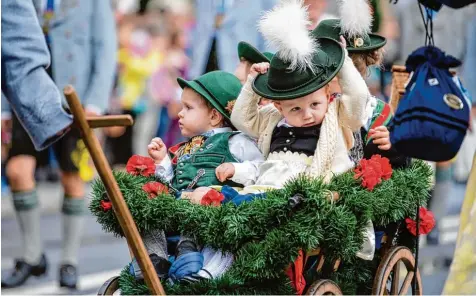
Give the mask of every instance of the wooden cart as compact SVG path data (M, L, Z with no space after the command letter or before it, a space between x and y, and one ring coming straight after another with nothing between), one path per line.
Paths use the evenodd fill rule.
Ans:
M106 188L114 210L127 240L128 244L144 273L145 282L153 294L160 295L165 293L152 265L131 215L112 173L97 139L91 129L93 127L103 127L119 124L105 117L96 118L92 121L86 119L84 112L72 87L66 87L64 91L77 125L81 131L85 142L100 176ZM405 295L411 287L412 295L422 295L422 288L420 274L415 268L415 259L412 252L408 247L396 245L394 237L396 233L386 233L382 239L383 247L379 250L382 259L375 275L372 291L373 295ZM402 66L394 66L392 70L393 74L391 105L394 111L405 90L405 85L409 75ZM338 295L343 293L336 283L327 279L320 279L309 284L305 292L308 295ZM97 295L113 295L119 293L119 276L115 276L105 282L99 290ZM305 255L305 262L312 257L317 258L318 262L315 268L318 273L323 266L326 258L324 253L319 249ZM340 259L333 263L334 271L339 269ZM412 282L416 276L416 289L414 290Z

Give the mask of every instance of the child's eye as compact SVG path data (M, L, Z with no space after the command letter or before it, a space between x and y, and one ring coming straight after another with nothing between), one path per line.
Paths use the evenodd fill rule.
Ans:
M298 107L295 107L291 109L291 112L295 112L300 110L302 108Z
M317 107L319 104L320 106L320 102L315 102L310 105L313 107Z

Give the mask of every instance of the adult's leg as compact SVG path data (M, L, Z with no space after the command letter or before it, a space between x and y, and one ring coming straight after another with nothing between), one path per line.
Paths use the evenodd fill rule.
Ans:
M2 287L13 287L21 285L32 275L40 275L46 272L46 260L42 253L42 247L40 231L40 211L34 176L36 164L36 157L40 154L36 152L30 138L15 116L12 123L12 145L8 161L6 167L6 174L10 184L14 206L19 224L24 248L22 258L17 261L14 271L2 280Z
M80 177L79 170L80 166L89 159L88 153L80 137L79 131L73 130L63 137L54 147L61 170L61 180L64 190L64 196L62 210L63 233L62 254L60 270L60 285L66 287L75 288L77 281L77 273L78 255L83 229L84 215L86 212L84 181Z

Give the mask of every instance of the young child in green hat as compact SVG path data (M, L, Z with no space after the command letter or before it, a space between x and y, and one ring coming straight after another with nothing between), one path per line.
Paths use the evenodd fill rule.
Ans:
M235 105L231 120L236 127L252 137L258 138L258 145L266 158L265 163L258 163L254 168L248 164L232 164L233 169L229 170L226 175L220 175L221 181L232 177L238 179L242 176L250 176L253 171L256 179L246 184L264 185L275 188L281 188L285 182L303 172L329 180L333 174L343 173L354 166L348 155L348 151L353 145L352 131L360 130L365 114L365 105L370 94L364 81L354 66L345 49L336 41L326 38L314 38L305 26L308 22L306 8L298 1L284 1L265 15L258 26L267 40L278 50L270 64L264 63L254 64ZM329 82L337 75L344 93L338 100L330 101L330 91ZM257 104L262 96L273 101L271 105L258 109ZM229 168L231 164L223 164Z
M190 139L168 149L160 138L154 138L148 146L149 156L156 162L156 176L159 180L169 182L171 187L177 192L177 197L184 199L193 199L193 190L206 186L219 185L242 186L246 179L218 181L215 170L221 163L228 162L263 161L263 157L254 140L243 134L235 131L230 122L230 115L233 108L233 104L239 94L241 87L239 80L232 74L221 71L214 71L203 75L194 80L188 81L178 77L178 82L183 90L181 99L182 109L178 114L180 127L182 135ZM200 252L198 247L192 239L181 236L176 249L176 258L172 266L168 260L168 255L166 235L162 230L154 230L142 235L143 240L158 274L160 278L168 277L174 280L181 280L187 276L198 272L200 277L200 270L207 276L215 276L225 272L232 260L232 255L206 248ZM130 271L138 279L142 278L142 272L134 259ZM217 267L211 263L216 262L215 257L219 258L222 264Z
M245 84L247 78L250 72L252 65L256 63L267 62L269 63L274 55L269 52L261 52L253 46L247 42L241 41L238 45L238 54L240 61L234 73L235 75L240 81L242 85ZM259 101L260 106L263 106L269 104L270 100L263 98Z

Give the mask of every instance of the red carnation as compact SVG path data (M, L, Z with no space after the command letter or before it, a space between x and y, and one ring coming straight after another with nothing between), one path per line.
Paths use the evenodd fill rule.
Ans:
M213 189L211 189L202 197L201 201L201 205L205 205L220 206L222 201L224 200L224 195L221 193Z
M355 174L353 179L361 179L362 186L366 188L370 191L372 191L376 185L380 184L383 179L387 180L391 177L392 173L392 169L390 163L388 159L379 155L375 155L368 159L362 159L359 164L354 170Z
M102 200L100 202L101 207L105 213L106 212L109 211L112 207L112 203L110 201L106 201Z
M139 155L133 155L128 161L126 165L126 170L129 174L136 175L141 175L147 177L153 175L155 171L155 164L152 158L148 157L144 157Z
M435 224L434 214L430 211L423 207L420 207L419 212L420 219L419 230L419 234L428 234L434 228ZM416 236L416 221L410 218L406 218L405 221L407 225L407 229L408 229L410 233Z
M387 180L391 178L393 172L389 159L385 157L381 157L380 155L373 155L370 160L373 162L378 162L380 166L381 170L381 177L385 180Z
M142 189L147 193L148 193L148 198L151 199L157 197L159 194L164 193L169 193L168 188L168 187L163 184L162 183L153 181L154 182L149 182L143 185Z

